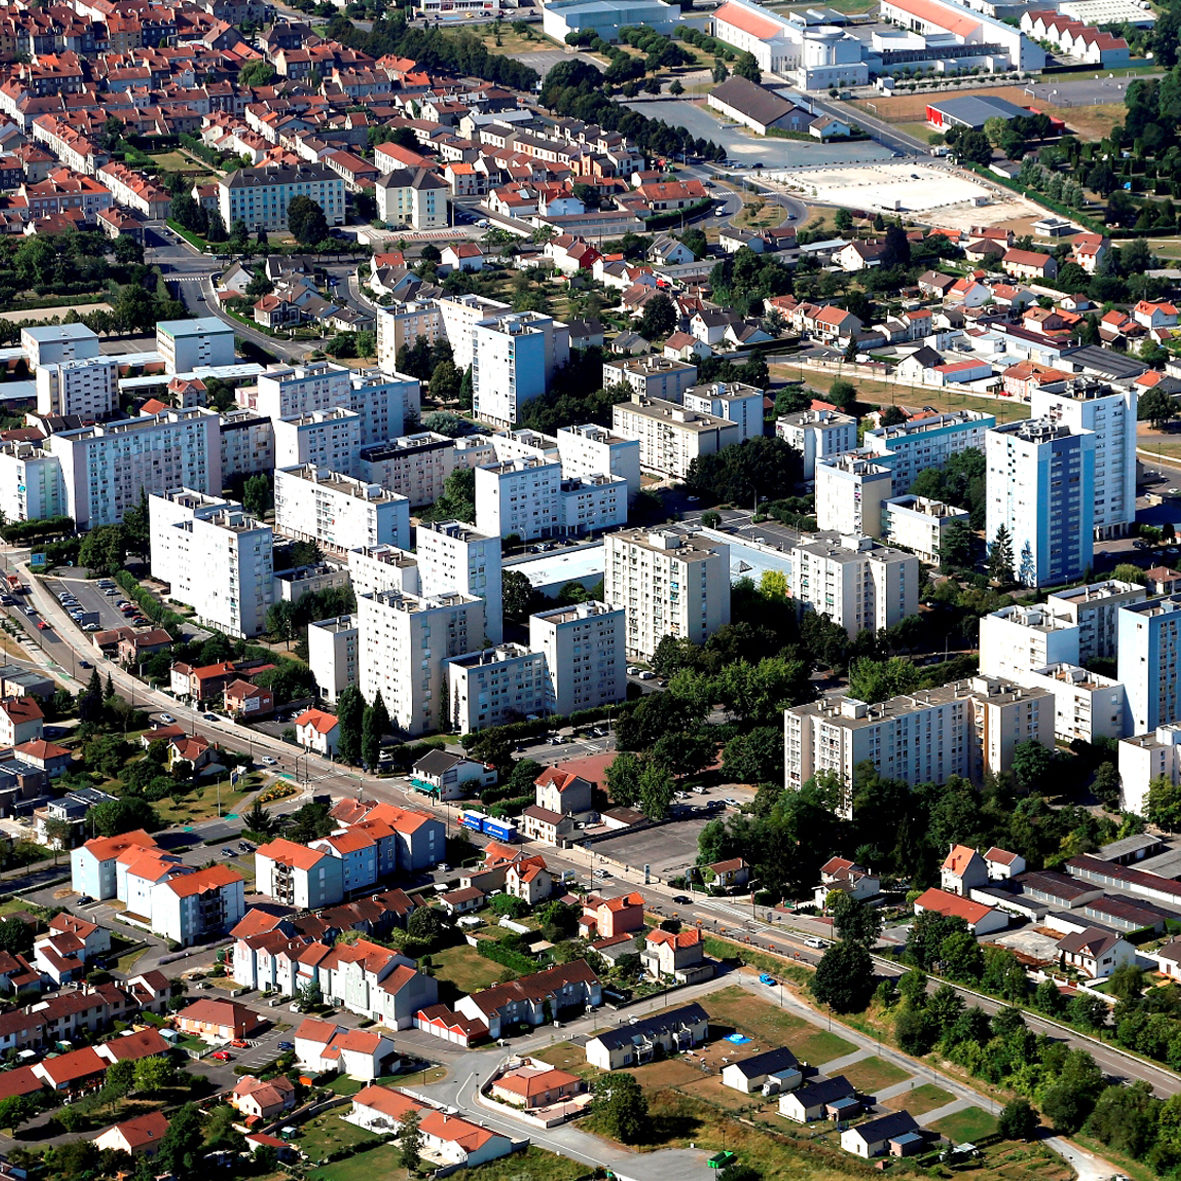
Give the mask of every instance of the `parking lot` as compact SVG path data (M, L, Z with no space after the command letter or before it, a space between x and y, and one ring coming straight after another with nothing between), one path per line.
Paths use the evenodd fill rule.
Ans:
M698 807L694 813L672 823L633 832L624 831L617 836L597 841L590 848L594 854L609 858L642 872L646 865L652 874L663 878L683 872L686 866L696 862L699 833L714 815L724 815L723 810L707 813Z
M72 594L78 601L80 609L88 613L97 613L100 630L107 630L131 625L129 617L124 615L114 604L127 600L126 594L118 587L115 594L107 595L98 585L97 581L84 578L79 572L65 576L56 576L45 580L46 589L57 599L64 591ZM209 634L194 626L185 636L176 638L199 638Z
M280 1020L286 1025L290 1021L299 1022L303 1019L301 1015L289 1013L289 1001L285 1000L283 1004L273 1010L261 1005L255 1010L264 1016L271 1014L270 1019L277 1023L270 1030L256 1038L249 1039L252 1043L249 1049L228 1049L233 1056L233 1065L253 1071L259 1071L267 1067L284 1052L277 1044L281 1041L293 1041L293 1028L277 1028ZM280 1013L284 1014L283 1018L277 1017Z

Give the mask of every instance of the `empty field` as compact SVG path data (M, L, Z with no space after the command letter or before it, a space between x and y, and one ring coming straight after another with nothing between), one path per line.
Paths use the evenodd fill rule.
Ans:
M511 970L479 955L475 949L464 943L433 954L434 975L442 982L450 983L459 995L470 994L504 981L512 975Z
M869 1057L842 1069L841 1073L861 1092L872 1094L903 1081L910 1076L907 1072L894 1064L877 1057Z
M892 1098L883 1101L883 1105L895 1110L904 1110L917 1117L953 1101L955 1096L946 1090L932 1083L926 1083L912 1088Z
M978 1107L971 1107L947 1116L932 1124L931 1128L957 1143L977 1141L996 1132L997 1122L993 1116Z
M763 1050L786 1046L802 1061L818 1065L853 1052L856 1047L835 1034L817 1028L808 1022L769 1003L752 997L741 987L732 987L719 991L702 1002L713 1021L746 1034ZM751 1045L750 1054L758 1051Z

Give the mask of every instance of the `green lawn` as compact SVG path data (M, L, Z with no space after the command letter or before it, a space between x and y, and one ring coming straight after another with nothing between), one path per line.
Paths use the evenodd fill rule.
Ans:
M994 1116L977 1107L972 1107L949 1115L930 1125L932 1129L947 1137L955 1143L976 1142L996 1132L998 1124Z
M451 984L459 995L471 994L506 980L512 976L511 970L479 955L475 949L464 943L431 955L432 965L437 979Z
M600 1073L597 1068L587 1063L585 1050L568 1042L561 1042L537 1052L533 1056L542 1060L557 1068L584 1078L590 1078Z
M375 1134L344 1121L340 1115L349 1109L342 1106L317 1116L300 1127L300 1133L296 1141L300 1149L305 1152L313 1163L317 1163L331 1151L377 1139ZM371 1177L375 1175L371 1170L366 1176ZM330 1167L334 1169L339 1166L335 1164ZM360 1159L369 1159L366 1155Z
M884 1101L884 1105L895 1110L904 1110L917 1117L934 1110L952 1101L956 1097L943 1088L931 1083L926 1083L912 1088Z
M801 1060L814 1065L820 1065L853 1052L857 1047L833 1033L817 1028L803 1019L787 1012L775 1005L752 996L743 988L735 986L720 991L705 999L703 1004L713 1021L746 1034L766 1048L786 1046Z
M331 1163L309 1173L310 1181L371 1181L375 1178L383 1178L389 1181L399 1181L407 1175L399 1163L399 1149L393 1145L385 1145L369 1152L360 1153L352 1157Z
M474 1169L463 1170L461 1175L467 1181L578 1181L588 1175L586 1166L531 1146L524 1153L512 1155ZM319 1168L309 1173L309 1181L372 1181L376 1177L386 1181L404 1181L409 1176L399 1163L399 1149L391 1144Z
M903 1081L909 1076L906 1071L892 1063L875 1056L864 1059L848 1067L842 1069L841 1073L861 1092L872 1094Z

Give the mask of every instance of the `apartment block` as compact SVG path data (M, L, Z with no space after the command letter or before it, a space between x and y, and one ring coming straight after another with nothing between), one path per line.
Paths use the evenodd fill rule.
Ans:
M397 357L403 347L413 346L420 336L431 345L444 336L443 323L438 303L432 299L408 301L377 312L376 316L377 334L377 358L379 370L391 374L397 372ZM468 361L470 365L470 347Z
M268 474L275 468L275 445L273 424L270 418L260 416L247 409L233 409L221 415L210 409L205 413L219 417L222 478L228 483L236 477L264 473Z
M921 570L918 558L914 555L882 545L870 538L821 534L791 549L792 562L788 572L789 595L801 609L826 614L853 637L864 628L875 631L890 627L917 612Z
M626 611L622 608L612 609L602 602L589 601L535 614L529 620L529 648L544 654L549 686L544 713L567 716L578 710L594 708L624 700L626 693Z
M27 355L31 371L52 364L65 363L80 359L96 358L100 355L99 336L82 322L44 326L22 327L20 334L20 348Z
M636 439L626 439L597 424L590 423L560 428L556 433L556 443L564 477L568 478L604 474L624 479L627 483L628 501L634 500L641 488L640 442Z
M1080 652L1080 628L1068 618L1053 612L1047 604L1027 606L1015 604L982 617L979 623L980 671L986 675L1021 680L1031 671L1051 665L1080 665L1083 659Z
M996 425L995 416L976 411L963 410L937 415L865 432L861 447L883 459L894 473L894 496L908 493L919 472L928 468L942 468L951 456L972 448L984 451L986 433Z
M621 436L639 441L641 466L643 470L679 479L686 478L693 459L714 453L741 440L738 423L688 409L677 403L634 393L629 403L616 403L612 409L613 431Z
M683 404L686 409L736 423L739 428L739 441L760 437L764 434L763 391L753 386L737 382L717 382L701 385L695 385L686 389L683 396Z
M343 178L321 164L301 163L294 166L269 164L263 167L237 169L223 176L218 183L218 206L225 226L230 229L237 220L244 221L248 231L282 232L287 230L287 210L295 196L307 196L320 206L330 227L345 224L345 194Z
M538 311L506 314L478 322L471 331L472 361L473 411L476 417L508 428L517 421L521 407L545 393L554 371L569 360L569 329Z
M454 594L426 597L395 591L358 595L359 665L359 687L368 702L380 691L395 727L414 737L447 723L450 705L444 691L443 665L446 660L484 647L484 613L482 600L471 596Z
M878 538L882 534L882 507L892 494L893 478L890 469L861 452L847 452L819 461L814 470L815 494L815 514L818 530L849 536Z
M387 545L376 545L350 550L348 556L348 567L349 579L356 595L371 594L389 590L415 594L421 594L421 584L417 555L400 548Z
M420 583L427 594L455 593L480 598L485 604L485 630L490 644L499 645L503 638L502 583L502 552L500 535L485 535L460 520L419 524L415 534Z
M1078 432L1050 418L1013 422L987 431L985 446L987 469L987 537L991 545L1003 525L1012 541L1016 580L1027 586L1057 585L1079 580L1092 561L1095 434L1089 431Z
M284 535L316 543L339 554L361 547L384 544L407 548L410 541L409 502L406 498L387 491L378 484L367 483L340 473L318 469L314 464L276 470L274 474L275 529Z
M352 614L309 623L307 632L308 662L321 697L330 705L335 704L344 688L358 683L358 626Z
M313 910L341 902L344 897L342 862L322 849L315 849L281 838L277 838L257 847L255 853L256 892L299 910Z
M477 323L511 313L510 305L471 293L464 294L450 296L445 294L437 298L436 302L442 333L452 347L454 364L462 370L473 364L474 329ZM560 353L560 343L555 349ZM557 361L555 353L555 364L565 363ZM568 349L568 330L566 337Z
M167 410L158 414L54 433L45 440L44 449L60 463L67 511L82 529L121 522L125 511L139 504L143 491L156 496L177 488L189 488L201 493L217 495L222 487L220 440L216 418L195 408L187 410Z
M0 446L0 509L8 521L34 520L66 515L68 508L60 461L56 456L47 454L41 447L30 443L7 443Z
M561 517L561 467L558 462L531 457L484 465L475 469L475 485L476 529L485 535L503 538L515 534L526 541L555 536L559 532Z
M884 541L912 551L923 561L934 564L939 563L947 530L956 522L969 527L970 514L966 511L933 499L910 495L887 500L882 507L882 525L881 536Z
M1091 378L1073 378L1066 381L1033 385L1030 396L1030 414L1033 419L1045 418L1070 428L1076 435L1088 430L1095 436L1093 526L1095 539L1123 536L1135 521L1136 503L1136 445L1138 393L1136 388L1119 389Z
M362 443L362 417L354 411L341 408L319 410L288 418L273 420L276 467L283 468L313 465L321 469L352 475L356 471Z
M36 368L37 412L44 415L76 415L86 421L93 421L110 415L118 409L118 367L114 358L96 357L53 363Z
M651 530L637 529L608 534L605 538L604 600L612 608L626 610L625 652L628 658L650 659L666 634L700 644L730 620L729 546L722 542L707 541L694 530L676 525Z
M454 733L469 733L545 714L547 701L552 693L545 654L516 643L503 643L445 661L444 671L446 696L450 727Z
M1122 607L1144 601L1148 596L1147 589L1139 584L1110 579L1101 582L1066 589L1046 597L1046 610L1078 627L1079 663L1084 664L1095 658L1113 659L1116 655L1119 611Z
M362 478L376 483L407 498L413 508L432 504L443 495L445 481L456 466L456 441L447 436L430 432L419 432L364 448L359 452L357 468Z
M1055 702L1054 733L1059 741L1067 743L1078 741L1093 743L1101 739L1121 739L1125 733L1126 694L1123 686L1119 681L1090 671L1077 665L1054 664L1025 673L1020 682L1027 687L1044 689L1052 694Z
M165 370L168 374L190 373L201 367L215 367L232 365L235 361L235 333L233 327L216 317L209 316L186 320L163 321L156 325L157 350L164 360Z
M786 788L796 791L819 772L836 774L848 792L839 814L851 818L855 767L869 761L881 776L913 784L946 782L953 774L978 780L986 772L1004 772L1018 743L1031 740L1052 748L1054 702L1048 691L1027 689L998 678L979 676L931 690L895 697L873 705L839 694L784 710Z
M1118 745L1118 767L1121 783L1120 810L1142 816L1146 815L1149 786L1156 780L1163 779L1175 786L1181 781L1181 725L1165 724L1148 733L1122 739Z
M620 358L603 362L603 387L622 384L631 389L634 394L680 404L685 392L697 382L697 367L693 364L655 355L634 358Z
M210 625L237 637L251 637L264 632L267 612L273 601L273 540L271 528L245 513L241 505L187 489L149 497L149 512L153 575L170 585L170 597L193 608L200 624Z
M857 419L834 410L820 409L808 409L778 418L775 427L776 436L785 440L802 455L804 480L813 480L817 462L858 448Z
M1117 628L1117 678L1125 687L1127 703L1124 734L1140 735L1181 720L1181 681L1179 677L1178 656L1181 645L1181 597L1169 596L1131 604L1119 610Z

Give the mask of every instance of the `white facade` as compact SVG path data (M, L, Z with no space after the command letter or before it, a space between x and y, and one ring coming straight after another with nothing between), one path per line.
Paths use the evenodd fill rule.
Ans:
M539 312L510 313L480 321L474 325L471 339L472 353L473 412L476 417L508 428L518 420L520 408L545 393L556 369L569 360L569 327Z
M235 333L233 327L216 317L209 316L194 319L159 322L156 330L157 350L164 359L165 371L170 374L191 373L199 367L212 367L232 365L235 360Z
M342 554L352 549L371 545L388 544L406 548L410 541L409 504L407 499L384 490L380 485L366 483L336 472L318 470L313 464L300 467L276 469L274 475L275 529L284 535L314 542Z
M330 705L335 704L345 687L358 684L358 629L354 616L347 615L309 623L307 632L308 662L321 696Z
M697 377L697 366L690 363L655 355L633 358L620 358L603 362L603 387L622 384L631 389L634 394L680 404L686 391L695 384Z
M1148 600L1119 609L1117 678L1125 685L1128 708L1124 734L1142 734L1181 720L1181 680L1178 676L1178 658L1181 651L1181 597L1167 597Z
M362 418L356 412L342 408L319 410L293 417L273 420L276 468L284 468L308 465L352 475L356 469L362 442Z
M372 594L384 591L397 591L416 595L422 593L417 556L395 546L377 545L351 550L348 555L348 569L350 582L356 595Z
M569 478L599 474L606 474L626 480L629 501L634 499L641 487L640 445L638 440L624 438L597 424L591 423L560 428L556 434L556 443L564 477Z
M1138 394L1135 389L1117 389L1107 384L1085 379L1076 379L1067 382L1033 386L1030 397L1030 418L1046 418L1070 427L1075 434L1090 430L1095 435L1093 528L1096 539L1123 536L1135 521L1136 501L1136 443Z
M443 495L446 478L456 467L456 441L447 436L430 432L419 432L362 449L358 461L358 472L362 478L375 482L407 498L413 507L431 505Z
M149 498L149 510L153 577L170 584L170 597L193 608L200 624L212 626L238 637L252 637L265 631L266 614L273 601L273 539L271 528L245 513L238 504L184 489Z
M42 448L30 443L11 443L0 446L0 509L8 521L33 520L65 515L68 509L60 460L55 456L46 454Z
M399 226L404 225L418 231L446 227L449 223L449 191L447 183L435 173L424 168L412 169L401 169L379 176L374 189L379 219L389 225Z
M36 369L37 409L40 415L76 415L85 420L95 420L109 415L118 408L118 369L116 360L106 357L96 357L49 364Z
M641 468L645 470L680 479L685 479L694 458L717 453L725 447L740 442L740 429L737 423L687 409L677 403L634 393L631 402L614 404L612 411L613 430L622 437L639 440Z
M815 469L815 514L818 530L850 536L865 536L877 538L882 535L882 507L892 494L893 480L891 470L859 452L848 452L819 461Z
M453 594L426 598L394 591L358 595L359 673L361 691L368 702L380 691L394 726L412 737L447 724L450 706L446 699L443 667L445 660L484 647L484 614L482 601L472 596Z
M1093 551L1092 534L1096 435L1089 431L1078 432L1054 420L1045 418L1008 423L987 432L985 451L987 467L987 515L986 536L991 547L1003 525L1012 542L1015 579L1027 586L1059 585L1078 580L1091 563Z
M929 498L913 496L905 496L887 500L882 507L882 540L911 550L925 562L939 563L945 532L956 521L968 527L971 515L966 511Z
M42 366L100 356L99 338L93 330L81 323L23 327L20 334L20 347L27 356L30 368L34 370Z
M561 518L561 465L532 456L478 467L475 472L476 529L483 534L502 538L515 534L525 541L556 536Z
M126 509L138 506L143 492L155 496L177 488L189 488L201 493L217 495L222 489L218 419L196 408L187 410L168 410L159 414L56 433L47 438L44 447L60 464L67 511L82 529L121 522Z
M661 639L668 635L700 644L730 620L729 546L722 542L706 541L694 532L677 526L648 530L627 530L605 536L604 599L609 606L626 610L627 629L625 647L628 658L651 659Z
M415 534L420 583L426 594L456 593L479 598L485 603L485 630L491 645L501 644L503 637L501 537L484 535L463 522L447 521L419 524Z
M567 716L577 711L623 701L626 693L626 665L625 646L626 614L623 608L612 609L602 602L589 601L532 615L529 621L530 649L544 653L549 685L545 713Z
M1123 737L1126 702L1124 687L1119 682L1076 665L1058 664L1034 670L1026 674L1021 682L1028 687L1044 689L1052 694L1055 702L1054 732L1057 740L1068 743L1076 740L1091 743L1101 739L1118 739Z
M1051 611L1047 605L1026 606L1015 604L980 618L979 627L980 670L983 674L1021 681L1031 671L1050 665L1078 665L1082 663L1080 652L1080 629L1068 619Z
M1118 744L1118 766L1121 783L1120 810L1142 816L1146 814L1149 787L1154 780L1163 778L1174 786L1181 782L1181 725L1159 725L1153 732L1124 739Z
M957 411L936 415L866 432L862 441L863 449L880 457L894 472L894 496L906 494L919 473L928 468L942 469L950 457L969 449L984 450L986 433L996 425L995 417L978 411Z
M718 382L688 388L683 395L683 404L686 409L728 420L737 424L739 428L739 441L762 437L764 422L763 406L764 394L761 389L741 383Z
M795 547L791 552L792 562L788 572L789 595L801 608L827 615L854 637L862 630L878 631L893 626L904 618L917 613L921 570L917 556L878 544L870 538L821 535Z
M805 480L813 480L817 461L857 449L857 421L852 416L824 409L815 410L809 409L777 418L775 430L777 437L782 438L802 454L803 460L803 475Z
M1079 662L1084 664L1094 658L1114 658L1117 653L1117 635L1119 611L1124 606L1144 601L1147 597L1147 589L1139 584L1110 579L1102 582L1065 589L1047 597L1045 606L1048 611L1078 627Z
M231 230L235 221L242 220L251 234L262 228L272 232L287 231L287 210L295 196L307 196L321 207L329 227L345 224L345 193L343 179L329 168L319 164L301 163L295 167L270 165L257 168L240 168L223 176L218 183L219 210L227 230Z
M571 479L563 479L560 486L559 531L564 536L579 536L596 531L624 526L627 520L628 497L626 480L619 477L597 474Z
M546 702L552 692L545 654L514 643L504 643L449 660L444 665L445 687L451 730L456 733L471 733L544 714Z

